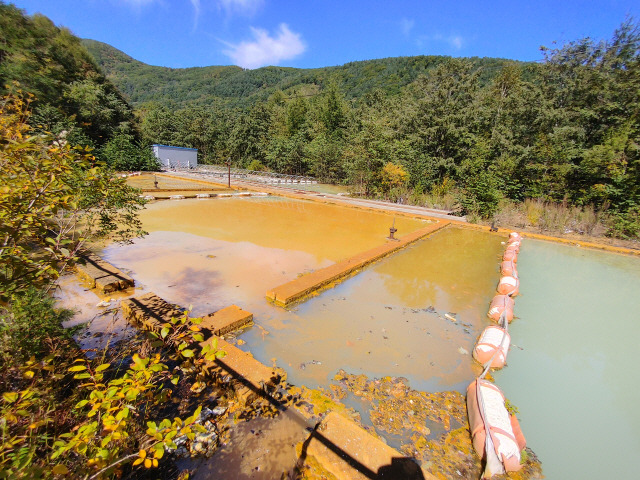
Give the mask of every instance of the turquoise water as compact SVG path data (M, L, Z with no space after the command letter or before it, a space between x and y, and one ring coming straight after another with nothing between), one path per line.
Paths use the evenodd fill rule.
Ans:
M496 374L496 381L507 397L518 407L521 424L528 443L542 461L543 471L548 479L634 479L640 477L635 459L640 449L640 372L636 366L640 339L640 259L545 242L525 239L519 255L520 295L516 300L515 313L519 318L511 324L512 347L508 359L508 367Z

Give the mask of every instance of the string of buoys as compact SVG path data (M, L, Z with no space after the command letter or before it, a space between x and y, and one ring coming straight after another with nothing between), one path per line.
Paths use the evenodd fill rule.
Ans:
M520 470L521 452L526 447L526 442L515 414L509 414L505 405L505 397L498 387L484 378L491 367L497 369L505 367L511 340L508 330L508 324L513 320L514 298L519 292L519 279L517 269L517 259L522 239L520 234L512 232L509 236L500 267L501 277L497 287L497 295L492 299L487 316L496 323L486 327L479 337L473 351L473 356L484 368L482 374L471 383L467 390L467 410L474 449L485 462L484 478L490 478L494 475Z

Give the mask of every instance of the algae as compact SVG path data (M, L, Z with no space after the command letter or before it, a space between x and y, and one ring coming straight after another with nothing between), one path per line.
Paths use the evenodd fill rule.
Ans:
M364 375L350 374L340 369L334 377L335 387L332 385L332 392L340 392L341 398L352 395L365 402L369 409L368 414L377 432L388 440L400 439L399 449L403 454L412 457L426 469L432 472L436 477L444 479L457 478L480 478L483 470L482 461L473 449L466 410L466 398L458 391L433 392L424 392L411 389L408 380L402 377L384 377L380 379L370 379ZM508 479L543 479L541 464L535 454L528 448L522 454L523 466L521 471L509 474ZM334 402L339 399L335 395ZM508 478L499 476L493 478Z

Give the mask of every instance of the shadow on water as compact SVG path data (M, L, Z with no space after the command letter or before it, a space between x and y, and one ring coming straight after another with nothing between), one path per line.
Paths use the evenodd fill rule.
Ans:
M215 473L218 478L231 478L230 475L237 479L254 479L258 478L271 479L283 478L281 475L288 475L284 478L294 479L299 478L308 456L308 447L313 440L317 441L336 455L350 467L366 478L371 479L402 480L420 480L425 478L421 469L414 459L407 457L394 457L391 463L381 467L375 472L324 435L320 430L320 422L313 424L295 410L264 389L258 389L222 360L216 358L215 363L234 379L232 380L249 389L272 406L279 414L278 418L285 417L289 423L303 429L308 437L302 445L301 453L297 458L293 458L289 467L282 463L282 455L268 453L272 450L276 452L295 447L290 438L267 438L270 442L264 456L260 458L259 468L253 469L249 472L240 472L240 460L236 452L227 450L217 453L210 459L197 466L194 478L208 478ZM251 432L250 420L244 430ZM248 447L257 448L251 442Z
M235 388L246 388L265 401L278 412L280 416L284 416L299 427L311 433L302 446L301 452L289 474L289 478L297 478L307 458L307 449L312 440L316 440L332 452L353 469L369 479L419 480L424 478L423 472L414 459L407 457L401 457L393 458L391 464L381 466L376 472L372 470L325 436L319 429L321 422L310 424L305 417L274 396L269 390L274 390L265 385L260 390L222 359L215 359L214 363L232 378L229 384L234 384ZM249 478L255 478L259 470L245 476L239 470L237 455L230 454L219 456L215 455L212 459L198 467L199 472L202 468L203 473L196 473L196 478L209 478L212 468L219 474L232 473L236 479ZM164 322L164 318L174 312L173 306L168 304L156 305L152 309L135 298L130 301L147 316L151 319L150 324L160 325ZM265 456L260 461L261 478L277 478L278 469L282 466L279 456ZM295 448L295 442L292 446L289 438L280 438L269 444L269 450L280 451L288 445ZM274 393L282 397L287 395L281 388ZM271 383L277 385L280 378L272 378ZM282 469L279 473L286 473Z

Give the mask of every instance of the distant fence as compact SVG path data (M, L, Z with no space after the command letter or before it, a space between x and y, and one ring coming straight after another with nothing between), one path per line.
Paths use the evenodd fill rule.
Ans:
M314 178L309 176L289 175L270 172L255 171L233 168L230 171L231 180L238 180L244 182L271 185L291 186L305 184L316 184L319 182ZM195 168L183 167L172 165L170 170L175 171L183 171L198 174L206 178L215 179L219 181L226 181L229 177L229 170L226 166L220 165L199 165Z

